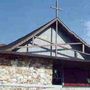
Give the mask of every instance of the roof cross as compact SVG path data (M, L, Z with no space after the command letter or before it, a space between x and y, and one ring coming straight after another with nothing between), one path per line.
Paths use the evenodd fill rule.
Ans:
M59 4L58 0L56 0L56 6L55 7L51 7L51 8L56 10L56 18L59 17L59 11L63 9L61 9L59 8Z

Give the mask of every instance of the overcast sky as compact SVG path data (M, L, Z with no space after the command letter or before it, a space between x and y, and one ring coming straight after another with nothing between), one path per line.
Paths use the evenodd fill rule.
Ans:
M0 0L0 43L8 44L9 43L27 34L36 29L42 25L46 23L54 18L55 18L55 11L50 8L50 6L54 6L56 0ZM62 21L73 31L82 38L88 43L90 44L90 0L59 0L59 5L63 10L61 11L59 16Z

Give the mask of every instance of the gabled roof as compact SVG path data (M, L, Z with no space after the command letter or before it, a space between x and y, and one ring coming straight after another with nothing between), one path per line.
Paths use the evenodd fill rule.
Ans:
M13 42L2 48L0 49L2 50L6 50L9 51L7 50L11 51L17 47L17 46L21 45L26 42L30 39L35 35L40 32L44 30L48 27L54 23L59 19L56 18L50 21L44 25L35 30L28 34Z
M61 24L64 29L65 33L69 34L69 35L77 41L78 41L84 44L86 49L89 54L90 52L90 46L84 41L76 34L67 27L59 18L56 18L52 20L47 23L39 28L30 33L23 37L9 44L8 45L1 48L0 47L1 50L12 51L13 50L19 46L30 40L33 36L38 34L39 33L43 31L49 27L54 24L57 24L54 22L58 21L60 26Z

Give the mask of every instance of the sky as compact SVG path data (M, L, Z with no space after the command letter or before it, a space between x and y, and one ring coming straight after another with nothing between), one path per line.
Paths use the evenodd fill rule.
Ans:
M57 0L0 0L0 43L3 44L8 44L27 34L43 25L54 18L55 18L55 10L51 9L50 6L55 6L55 1ZM90 0L59 0L59 7L62 8L62 11L60 11L59 18L73 31L80 37L89 44L90 44Z

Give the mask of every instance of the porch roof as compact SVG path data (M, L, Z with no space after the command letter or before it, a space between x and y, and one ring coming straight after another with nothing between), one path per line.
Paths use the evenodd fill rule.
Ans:
M39 58L40 59L53 61L54 63L58 64L60 64L58 63L63 64L63 66L68 67L79 67L90 68L90 60L86 60L75 58L71 57L73 58L58 57L52 56L43 55L33 54L26 52L28 53L24 52L26 53L22 52L13 52L9 51L5 52L7 51L4 51L0 52L0 58L4 58L8 60L11 59L9 60L16 59L21 59L21 57L24 61L24 59L27 60L25 59L35 58L33 59L37 58L35 59Z
M70 61L84 62L90 62L90 60L85 60L73 57L68 58L70 57L67 58L63 57L57 57L53 56L43 55L39 54L41 55L37 54L32 54L28 52L19 52L5 51L0 51L0 58L9 58L7 59L12 58L12 59L14 58L18 59L16 58L27 58L25 57L30 58L41 58L48 59L57 60Z

